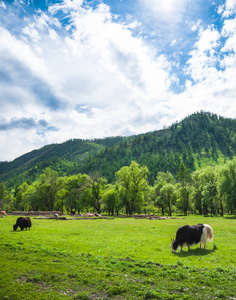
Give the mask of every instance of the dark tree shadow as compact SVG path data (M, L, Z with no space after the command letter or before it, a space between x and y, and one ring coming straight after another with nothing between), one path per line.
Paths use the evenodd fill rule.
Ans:
M226 219L230 219L235 220L236 218L236 216L225 216L222 218Z

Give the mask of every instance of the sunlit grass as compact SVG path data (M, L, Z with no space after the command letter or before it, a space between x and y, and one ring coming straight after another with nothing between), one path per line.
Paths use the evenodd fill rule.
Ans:
M233 282L236 278L236 258L235 254L236 246L236 217L213 217L189 216L184 219L156 220L125 218L94 220L72 220L32 219L32 227L30 231L13 231L12 227L17 217L0 218L1 253L0 278L0 300L4 295L12 299L21 299L22 295L29 294L28 299L92 299L112 299L121 296L125 299L169 299L170 295L180 295L182 290L191 298L199 285L206 288L196 293L200 295L194 299L207 299L214 288L218 291L217 295L213 293L214 297L224 297L234 291ZM182 225L204 223L212 226L214 233L214 243L207 243L207 250L193 246L191 251L187 253L187 248L181 253L172 254L170 246L171 238L175 237L176 230ZM228 280L227 287L221 282ZM192 276L196 282L191 281ZM133 295L132 289L136 291Z

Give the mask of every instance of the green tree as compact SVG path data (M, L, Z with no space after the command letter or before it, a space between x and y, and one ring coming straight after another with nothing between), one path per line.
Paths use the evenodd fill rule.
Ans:
M39 206L43 208L43 210L49 210L53 211L54 209L54 203L56 198L56 194L59 189L60 189L60 185L58 183L58 173L50 168L46 168L46 169L43 174L40 175L40 179L37 185L37 190L39 201L40 201Z
M116 187L112 185L110 185L108 189L104 192L102 199L102 202L103 200L105 210L108 211L109 215L114 215L115 212L117 215L117 217L122 206L122 204L121 200L119 196L118 187Z
M27 191L27 190L29 186L25 181L24 183L18 186L16 190L15 199L15 205L16 209L24 211L25 210L29 210L30 202L29 202L27 197L24 196Z
M226 203L227 209L232 212L235 211L236 207L236 159L234 159L226 164L222 169L220 173L219 186L219 191L221 196L225 199ZM223 206L222 202L221 204L220 203L221 207Z
M10 211L13 207L13 196L10 191L7 190L5 185L2 181L0 184L0 209L6 211L6 212Z
M155 183L154 184L155 205L160 208L161 208L162 214L163 216L165 213L165 209L168 208L166 203L165 198L163 193L161 193L161 189L167 184L174 184L174 178L171 173L167 171L166 173L164 172L158 172Z
M201 171L198 170L191 174L192 182L192 191L190 196L192 199L193 204L195 211L196 209L201 216L203 214L202 205L202 188L199 176L200 176Z
M101 209L102 195L107 185L107 180L99 175L97 172L96 174L89 176L87 176L86 181L86 189L87 189L86 193L88 204L99 214L101 213Z
M184 163L183 164L183 160L182 159L180 165L179 170L176 177L177 177L177 179L181 184L184 187L186 185L186 181L190 180L189 179L189 172Z
M57 180L57 184L58 188L56 193L55 196L54 209L58 211L64 212L65 201L66 197L66 192L67 192L65 187L65 183L66 177L59 177Z
M37 211L38 209L38 200L36 188L34 185L29 185L27 189L23 195L24 201L26 203L28 203L30 209L35 210Z
M132 215L135 211L140 212L142 208L142 206L144 199L144 192L147 190L148 186L147 178L148 170L146 166L140 167L138 163L132 161L130 166L123 166L120 170L116 172L116 176L118 185L120 185L120 196L125 206L127 214Z
M185 216L186 214L187 216L190 205L190 187L186 186L181 186L177 191L177 195L176 206Z
M215 168L211 167L208 167L195 172L192 176L194 189L193 188L193 193L196 197L195 202L195 206L199 211L200 214L202 212L206 216L209 212L214 215L219 208L219 202L217 185L217 172Z
M217 178L215 169L211 167L208 167L204 169L204 170L201 174L200 179L202 183L202 197L203 195L202 201L203 211L205 215L207 215L209 210L212 215L214 215L215 214L218 207L218 201L217 182Z
M67 177L65 181L65 187L66 191L65 198L65 203L68 211L69 210L71 211L69 212L75 211L77 210L79 214L80 212L84 207L85 206L82 195L84 190L87 178L87 175L83 175L80 174Z
M175 192L176 192L174 184L168 183L166 183L160 190L160 198L164 201L168 208L169 212L169 216L172 216L172 207L175 203L176 196Z
M143 211L145 214L151 214L155 215L156 214L158 209L157 208L155 205L156 196L155 192L156 192L154 187L152 186L148 186L148 188L145 192L145 200L144 204Z

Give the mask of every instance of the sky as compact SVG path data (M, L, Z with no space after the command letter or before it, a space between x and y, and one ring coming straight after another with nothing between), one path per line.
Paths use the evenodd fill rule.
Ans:
M73 138L90 139L117 136L128 136L163 129L195 112L205 111L229 118L236 119L236 0L197 0L45 0L0 0L0 161L10 161L26 153L52 143L61 143Z

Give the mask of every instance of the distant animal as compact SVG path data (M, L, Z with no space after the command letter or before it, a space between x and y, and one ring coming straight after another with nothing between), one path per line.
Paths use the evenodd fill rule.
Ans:
M54 216L57 221L59 219L59 215L56 213L55 212Z
M209 239L209 241L213 241L213 231L210 225L204 224L197 224L199 225L194 225L192 226L186 225L179 228L176 233L176 237L174 241L173 239L171 245L172 251L174 254L179 246L181 247L180 251L181 253L183 249L183 245L188 247L188 251L190 251L190 246L197 244L200 242L200 249L203 243L204 245L204 249L206 249L206 243Z
M17 220L15 225L13 225L13 230L16 231L18 227L19 226L21 230L23 230L29 228L29 231L31 226L32 226L31 221L32 220L28 217L19 217Z
M0 215L7 216L6 212L4 211L0 211Z

